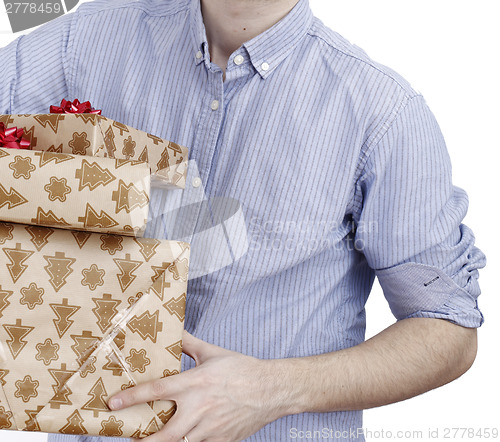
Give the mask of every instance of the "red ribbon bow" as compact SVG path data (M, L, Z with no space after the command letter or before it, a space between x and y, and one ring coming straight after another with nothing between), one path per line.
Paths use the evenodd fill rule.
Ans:
M68 114L81 113L101 114L101 110L97 110L92 108L90 102L88 101L81 103L76 99L72 102L62 99L60 106L56 106L52 105L50 107L50 113L64 113Z
M21 149L29 149L30 145L30 141L21 137L24 135L24 129L20 128L14 127L7 128L2 121L0 124L0 147L6 148Z

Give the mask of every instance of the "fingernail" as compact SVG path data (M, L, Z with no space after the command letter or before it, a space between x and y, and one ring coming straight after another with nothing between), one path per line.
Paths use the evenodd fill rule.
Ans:
M122 400L119 398L113 398L112 400L111 398L110 405L109 403L111 409L116 410L120 408L121 408L122 404Z

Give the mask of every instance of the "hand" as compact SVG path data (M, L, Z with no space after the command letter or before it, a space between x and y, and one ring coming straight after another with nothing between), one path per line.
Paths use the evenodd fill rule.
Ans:
M272 363L227 350L205 342L184 331L183 340L183 352L195 359L196 367L176 375L142 384L119 393L111 398L109 404L111 408L115 410L155 400L174 400L178 408L173 416L160 431L142 440L148 442L179 442L186 436L190 442L220 442L241 440L253 434L267 424L286 414L276 398L283 396L273 392L278 383L277 375L272 369Z

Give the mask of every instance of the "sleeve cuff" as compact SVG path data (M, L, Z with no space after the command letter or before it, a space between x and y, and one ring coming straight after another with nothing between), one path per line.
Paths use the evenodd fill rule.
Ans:
M444 319L468 328L477 328L483 324L484 318L477 305L477 297L468 292L459 285L439 268L419 263L408 262L388 268L375 271L386 298L393 314L398 320L415 317Z

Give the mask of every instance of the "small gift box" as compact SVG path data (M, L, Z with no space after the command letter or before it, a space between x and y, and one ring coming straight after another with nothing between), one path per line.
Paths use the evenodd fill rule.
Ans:
M188 148L131 127L100 115L100 111L93 110L88 102L81 103L77 100L70 102L63 100L60 106L51 106L51 111L59 113L11 115L0 115L0 122L7 127L15 126L24 130L24 137L30 144L30 149L72 154L115 158L146 162L150 165L152 177L155 186L169 188L184 188L186 179L188 159Z
M140 236L145 230L148 214L150 187L150 170L148 164L143 162L48 152L0 148L0 220L53 227Z

